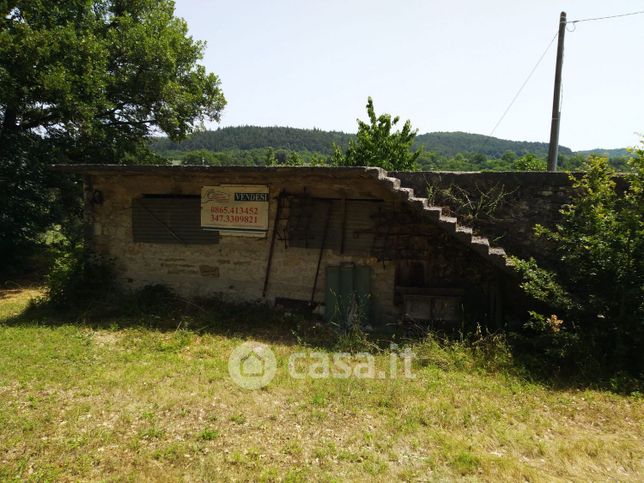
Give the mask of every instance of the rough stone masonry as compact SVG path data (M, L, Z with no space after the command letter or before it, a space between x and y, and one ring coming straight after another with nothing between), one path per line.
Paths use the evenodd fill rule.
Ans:
M511 247L510 252L526 256L535 244L531 235L534 222L555 220L561 204L569 198L570 184L562 174L524 173L520 175L476 173L458 175L443 173L387 173L375 168L155 166L59 165L53 169L83 175L85 190L85 210L88 243L97 252L113 260L121 285L134 288L163 283L185 297L222 297L237 302L288 300L323 305L328 297L327 268L350 265L368 268L370 302L375 323L383 324L402 319L406 313L424 306L435 314L452 313L449 304L457 300L463 316L495 324L512 315L512 308L516 303L516 280L507 266L504 249L492 246L485 235L493 235L498 245ZM199 209L204 207L203 187L234 186L267 187L267 229L253 234L211 230L199 225ZM481 194L500 183L508 197L498 201L498 212L471 219L474 230L455 218L459 210L429 198L428 185L459 187ZM257 202L262 196L245 194L238 199ZM239 219L243 221L255 212L246 210ZM223 196L224 189L212 191L212 197ZM427 305L410 306L425 297Z

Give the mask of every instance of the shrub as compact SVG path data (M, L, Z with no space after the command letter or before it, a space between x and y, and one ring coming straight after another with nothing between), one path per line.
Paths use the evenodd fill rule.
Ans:
M411 122L407 119L401 130L393 131L400 120L398 116L393 117L388 114L376 115L372 99L369 96L366 108L368 113L369 121L365 122L358 119L358 131L355 140L351 139L345 153L339 146L334 145L333 163L338 166L377 166L387 170L416 170L418 158L422 152L422 147L414 151L412 149L417 131L412 129Z
M552 360L567 361L574 365L587 364L592 360L593 369L624 370L639 376L644 370L644 150L639 149L629 163L633 171L627 178L627 186L623 193L617 192L614 178L615 172L604 158L590 157L584 174L580 179L572 178L575 194L574 200L560 210L563 220L552 229L536 225L536 234L553 242L558 264L551 268L540 267L534 260L515 260L516 267L523 277L522 287L526 293L550 307L548 314L533 312L525 328L534 338L532 345L539 345L542 353Z
M47 286L47 294L49 302L55 306L65 308L78 305L86 305L109 293L114 287L114 272L111 262L100 256L91 252L80 245L75 245L59 251L46 278Z

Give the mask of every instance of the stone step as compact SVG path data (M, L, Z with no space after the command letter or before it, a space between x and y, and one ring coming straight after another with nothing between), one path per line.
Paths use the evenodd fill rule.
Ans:
M481 245L487 247L489 247L489 241L487 238L478 236L473 236L471 242L472 244L477 245Z
M411 197L410 196L409 201L411 203L417 208L422 210L423 209L427 206L428 200L425 198Z
M486 258L493 263L498 266L502 268L506 268L512 266L509 260L505 254L504 250L499 248L490 248L488 252L488 256ZM498 251L500 250L504 253L502 254Z
M462 225L458 225L456 226L455 235L456 237L465 243L470 244L473 235L473 231L472 228L463 226Z
M400 179L392 177L388 177L386 176L382 178L382 181L387 184L389 189L396 190L400 188L401 187L401 183Z
M473 236L470 243L473 249L479 253L485 256L489 256L489 242L487 238L483 237Z
M394 177L387 176L388 173L379 168L367 169L369 174L377 178L386 185L389 190L395 193L410 204L417 209L421 209L426 216L437 223L441 228L455 235L456 238L468 245L474 250L479 253L495 265L504 268L512 265L503 248L498 247L491 247L489 240L485 237L474 235L473 229L470 227L459 225L457 217L443 215L443 208L438 206L430 205L427 198L415 196L414 190L410 188L402 187L399 179Z
M490 247L488 252L490 255L499 256L504 258L507 256L505 251L503 248L497 247Z
M387 176L387 172L382 169L383 168L373 167L366 167L365 170L367 174L372 176L378 179L383 179Z
M454 224L456 227L457 222L457 218L453 217L445 216L441 215L439 219L439 221L440 221L444 223Z
M429 215L432 219L437 220L439 219L442 214L442 210L443 211L441 207L433 206L429 205L425 207L425 213Z
M404 199L408 200L413 197L414 197L414 193L413 189L409 188L403 188L405 187L401 188L397 188L395 191Z

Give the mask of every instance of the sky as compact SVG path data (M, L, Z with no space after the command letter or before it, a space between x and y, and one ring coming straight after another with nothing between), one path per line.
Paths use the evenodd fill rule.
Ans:
M549 141L556 49L559 12L566 11L570 21L644 10L644 0L486 0L209 0L176 0L176 14L186 20L193 38L207 42L203 62L208 71L218 74L227 103L219 126L265 125L357 132L356 118L366 119L366 98L373 97L376 113L386 112L410 120L418 132L459 131L490 135L513 98L550 43L549 50L493 135L506 140ZM576 150L636 146L644 131L644 14L568 25L565 37L560 144Z

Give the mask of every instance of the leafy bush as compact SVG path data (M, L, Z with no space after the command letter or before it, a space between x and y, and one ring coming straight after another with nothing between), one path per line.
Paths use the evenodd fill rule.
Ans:
M515 260L515 265L524 278L522 286L526 293L550 307L549 316L534 311L525 329L538 336L532 343L541 346L542 352L549 358L577 365L593 360L593 370L624 370L639 376L644 370L644 149L634 150L634 156L629 162L632 172L626 179L627 185L623 192L617 190L613 170L603 158L592 157L588 160L585 173L580 179L573 178L576 195L572 202L561 209L562 221L552 229L537 225L535 229L537 235L552 241L559 263L553 268L540 267L534 260Z
M532 153L528 153L513 161L512 167L514 170L525 171L546 171L547 167L547 163L545 159L539 157Z
M39 234L50 224L50 210L51 200L48 192L45 188L47 173L44 166L39 160L39 143L31 136L18 137L5 135L1 138L0 161L0 256L3 271L10 268L4 265L15 260L35 244Z
M338 166L368 166L381 167L387 170L417 170L417 160L423 149L412 150L417 130L412 130L411 123L408 119L400 131L391 131L401 119L397 116L393 118L388 114L376 115L372 100L370 96L366 107L369 118L369 124L358 119L358 132L355 141L350 138L348 147L344 153L339 146L334 145L333 163Z
M47 296L50 303L56 307L65 308L91 303L109 293L114 287L114 272L111 262L102 257L87 250L81 245L74 245L65 250L60 250L46 278L47 286Z

